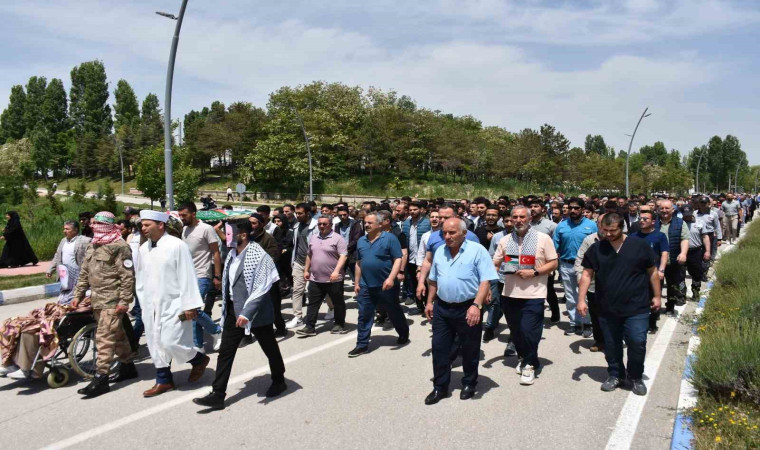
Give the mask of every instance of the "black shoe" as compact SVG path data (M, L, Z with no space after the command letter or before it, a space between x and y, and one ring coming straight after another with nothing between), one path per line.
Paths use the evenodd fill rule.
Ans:
M432 405L438 403L442 399L448 397L448 391L442 390L434 389L424 400L425 405Z
M97 374L90 383L89 385L84 388L77 391L80 394L85 396L85 398L93 398L109 392L110 390L108 375L104 374Z
M213 410L221 410L225 408L224 402L225 396L224 394L220 394L213 391L207 395L203 397L193 399L193 403L202 406L209 408Z
M682 306L686 304L685 300L682 298L677 300L676 299L675 305L678 306Z
M582 336L587 339L592 337L593 335L593 330L591 325L587 325L585 324L583 325L582 326Z
M609 392L613 391L622 385L622 380L616 377L610 376L601 386L601 390L605 392Z
M513 356L517 354L516 348L514 343L510 341L507 345L504 352L504 357L509 357Z
M560 320L560 314L558 310L557 311L553 311L550 318L550 323L558 323Z
M279 329L275 331L275 337L286 337L288 333L287 334L287 329L282 328L284 329Z
M287 386L285 381L273 381L269 388L267 390L265 394L266 397L274 397L278 396L287 390Z
M460 400L466 400L472 398L475 394L475 387L473 386L464 386L460 393Z
M486 328L483 335L483 342L489 342L489 341L494 339L495 337L495 333L493 329L487 328Z
M648 332L650 334L656 334L659 328L656 326L652 326L654 327L649 327Z
M564 333L565 336L569 336L573 335L578 334L578 331L576 326L574 325L570 325L569 327Z
M117 373L111 376L109 381L112 383L116 383L136 378L138 377L138 373L135 364L131 362L120 364L119 369Z
M647 388L642 379L633 379L631 380L632 388L632 392L637 395L642 396L646 395L647 391Z
M359 347L357 346L348 353L349 358L352 358L357 357L368 352L368 348L366 347Z
M677 313L673 310L666 310L665 313L666 316L671 317L676 317Z
M308 325L305 325L304 327L296 331L296 334L303 337L309 337L316 336L316 332L314 328Z
M409 337L407 336L399 336L397 340L397 345L404 345L410 342Z

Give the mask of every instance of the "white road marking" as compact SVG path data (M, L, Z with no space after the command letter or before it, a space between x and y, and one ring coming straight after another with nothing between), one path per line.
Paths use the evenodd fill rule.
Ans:
M649 394L645 396L638 396L631 392L625 402L606 447L607 450L621 450L630 448L634 437ZM644 376L650 391L654 384L657 373L678 323L677 318L668 318L661 328L651 349L647 353L645 364ZM680 316L686 306L676 308Z
M44 450L53 449L64 449L89 440L99 435L125 426L129 424L153 415L190 401L198 396L200 391L208 392L210 386L206 385L191 391L187 394L171 400L111 422L104 424L71 437L51 444L43 448ZM284 360L286 365L336 346L340 345L355 338L356 332L352 332L336 340L294 355ZM266 365L232 378L229 383L230 386L246 381L269 370L270 366Z

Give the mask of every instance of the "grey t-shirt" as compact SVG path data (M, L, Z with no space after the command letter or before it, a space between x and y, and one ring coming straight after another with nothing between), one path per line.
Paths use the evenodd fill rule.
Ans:
M557 224L550 220L546 218L542 218L539 222L530 222L531 229L548 235L553 238L553 234L557 226Z
M200 221L196 226L184 226L182 234L182 239L188 246L192 256L197 278L212 278L213 276L211 244L218 244L218 239L213 227Z
M738 201L734 200L732 201L726 201L721 204L721 208L726 216L737 216L742 205Z

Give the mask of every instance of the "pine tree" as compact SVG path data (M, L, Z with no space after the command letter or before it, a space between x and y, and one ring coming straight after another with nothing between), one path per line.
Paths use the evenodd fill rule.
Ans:
M26 94L22 85L16 85L12 87L8 105L0 117L0 134L2 134L2 141L3 143L9 139L17 140L23 138L26 132L26 128L24 120L24 113L26 105Z

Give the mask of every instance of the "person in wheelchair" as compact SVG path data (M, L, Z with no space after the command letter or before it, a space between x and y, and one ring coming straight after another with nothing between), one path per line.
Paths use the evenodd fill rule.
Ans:
M115 357L120 362L119 371L112 381L119 382L137 377L137 370L132 360L135 355L125 328L123 319L133 298L133 292L135 280L130 246L122 239L114 214L104 211L96 214L92 221L93 235L92 243L87 249L74 292L72 306L76 307L85 297L86 291L91 290L90 297L94 315L97 325L95 343L97 350L96 375L89 384L77 392L86 397L95 397L110 391L109 382L110 367Z
M7 376L12 379L41 378L44 370L44 362L53 356L57 348L57 340L55 334L55 323L69 311L64 306L69 304L73 296L73 288L76 284L86 249L90 242L90 238L79 235L79 222L71 220L64 222L63 235L46 276L50 279L56 271L62 288L57 303L51 303L35 310L24 316L7 319L0 328L0 347L2 351L2 366L0 366L0 376ZM31 367L42 345L42 351L34 368Z

